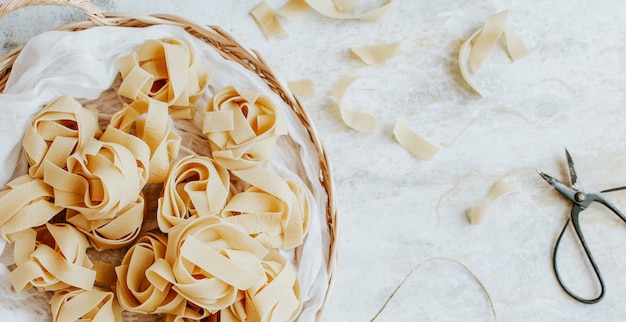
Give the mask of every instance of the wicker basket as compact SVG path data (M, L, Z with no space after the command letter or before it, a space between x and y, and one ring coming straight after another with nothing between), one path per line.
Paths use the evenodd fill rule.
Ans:
M224 58L238 63L254 73L264 81L293 111L306 129L310 139L316 150L321 172L319 177L320 183L327 193L328 201L325 213L330 237L330 245L328 263L328 282L329 286L324 298L324 303L317 317L319 321L323 309L328 299L333 279L333 274L337 256L337 245L336 240L338 232L336 202L332 172L328 157L308 114L297 99L270 69L257 52L246 48L238 43L229 35L217 27L201 25L180 17L172 15L140 15L117 13L107 13L85 0L8 0L0 5L0 18L15 10L30 6L49 5L74 7L82 11L89 19L59 27L57 30L68 31L78 31L100 26L139 27L145 27L162 24L180 26L184 28L189 34L199 39L216 50ZM24 45L12 50L0 60L0 92L4 92L5 86L13 65Z

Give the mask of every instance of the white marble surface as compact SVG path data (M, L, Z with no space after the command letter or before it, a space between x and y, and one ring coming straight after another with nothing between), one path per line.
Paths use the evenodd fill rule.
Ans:
M626 310L622 300L626 295L626 224L598 206L583 217L583 228L608 286L605 300L592 306L573 301L560 289L551 270L552 246L569 212L569 205L534 173L538 168L565 180L563 147L567 145L579 167L579 176L588 191L626 184L626 139L625 72L626 2L603 0L508 1L396 0L382 21L373 22L330 20L311 10L295 21L282 20L288 38L266 40L248 14L259 0L221 1L147 1L102 0L94 2L110 11L144 14L168 13L186 17L201 23L220 26L247 47L256 49L285 82L309 77L316 83L317 96L302 101L312 117L332 159L336 184L340 223L338 264L333 290L321 320L328 321L369 321L408 273L418 264L433 257L449 258L465 264L486 287L499 321L560 321L623 321ZM383 321L494 321L486 294L467 271L450 261L436 260L425 263L412 274L376 320ZM473 79L487 94L484 99L473 94L459 76L456 57L461 41L482 25L485 17L502 9L510 9L508 25L519 33L530 49L530 56L511 64L500 46ZM0 21L0 42L6 50L42 31L83 17L74 9L45 7L19 10ZM369 136L350 129L340 121L338 108L328 94L341 76L362 76L350 89L344 101L352 107L373 113L379 121L376 131ZM399 117L442 149L433 160L426 162L415 158L392 140L391 129ZM561 262L563 272L581 294L592 295L591 273L569 233ZM402 40L399 54L383 65L367 66L349 55L349 47ZM503 178L520 191L495 201L484 224L469 226L466 210L485 201L494 182ZM615 192L608 197L626 211L626 192ZM358 1L361 11L381 5L383 1ZM278 9L286 0L269 0Z

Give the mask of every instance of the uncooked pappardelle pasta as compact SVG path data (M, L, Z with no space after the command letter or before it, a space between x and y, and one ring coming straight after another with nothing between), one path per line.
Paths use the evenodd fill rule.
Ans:
M283 178L267 168L277 137L287 134L287 118L268 96L233 84L214 91L206 106L197 106L199 96L206 94L211 73L203 68L185 40L169 39L146 40L136 52L118 59L121 81L118 91L124 107L106 119L96 110L86 108L72 97L62 96L46 105L34 118L26 131L23 146L29 166L28 174L13 179L0 194L0 236L14 245L15 267L9 275L15 292L20 293L34 287L43 292L54 292L50 304L54 321L90 320L95 321L121 321L123 314L160 314L168 321L206 320L213 321L287 321L296 319L302 308L302 296L295 266L280 252L301 246L309 228L309 199L298 182ZM202 128L210 154L179 156L182 147L181 138L174 128L174 119L191 119L197 110L204 111ZM91 256L114 250L119 251L118 262L108 263ZM146 205L154 186L159 187L154 212ZM150 219L157 225L145 226Z

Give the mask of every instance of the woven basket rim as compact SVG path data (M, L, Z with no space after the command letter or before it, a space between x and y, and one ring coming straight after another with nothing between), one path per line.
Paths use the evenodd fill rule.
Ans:
M333 283L338 250L337 243L338 231L337 212L334 181L329 157L308 114L298 99L288 88L273 72L257 51L245 47L237 42L234 38L217 26L201 25L180 16L165 14L142 15L123 13L111 13L100 10L85 0L8 0L0 5L0 19L10 12L22 8L39 5L52 5L76 7L84 12L89 19L60 26L54 29L60 31L78 31L101 26L134 27L139 28L162 24L181 26L190 34L212 47L224 58L238 63L258 76L294 111L307 131L319 157L320 173L319 180L328 197L328 203L325 214L330 236L329 256L327 269L328 273L328 285L322 305L317 315L317 321L320 319L329 297ZM0 59L0 93L4 93L7 80L10 75L12 67L24 46L20 45Z

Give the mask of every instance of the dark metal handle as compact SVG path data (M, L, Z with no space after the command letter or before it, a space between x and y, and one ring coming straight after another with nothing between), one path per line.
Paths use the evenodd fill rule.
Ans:
M579 206L574 206L572 209L571 214L558 237L554 247L553 256L553 268L558 281L563 290L573 298L580 302L587 304L593 304L601 301L605 294L605 285L601 274L598 268L595 260L590 251L580 228L579 221L579 215L582 210ZM574 229L590 263L593 269L600 286L600 293L597 297L589 299L582 298L569 289L563 282L559 273L556 260L560 243L565 232L570 222L572 222ZM615 211L617 209L606 206ZM620 215L619 211L615 212ZM602 203L600 199L597 200Z

